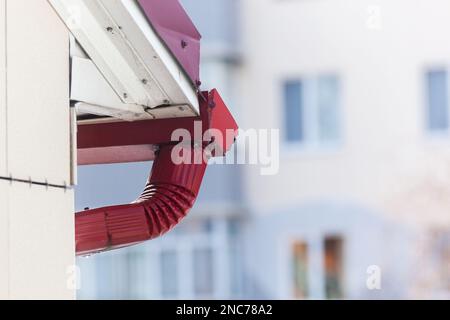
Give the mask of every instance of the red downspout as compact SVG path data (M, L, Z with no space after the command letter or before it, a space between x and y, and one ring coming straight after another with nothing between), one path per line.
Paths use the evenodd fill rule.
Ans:
M147 185L141 196L133 204L121 205L89 210L76 214L75 218L76 250L76 255L87 255L134 245L158 237L169 231L179 223L187 214L193 206L198 195L207 165L204 158L204 148L212 143L216 145L220 153L212 156L221 156L230 149L237 134L237 125L216 90L205 94L207 99L201 103L201 117L191 119L193 128L195 121L201 121L204 134L211 128L222 134L222 139L212 138L203 144L192 141L187 145L175 145L169 139L166 144L160 144ZM83 142L91 141L93 152L101 152L101 148L95 148L110 140L107 133L101 140L98 135L86 135L82 129L79 133L79 138L83 138ZM120 134L134 133L133 126L139 126L139 124L127 124L128 131ZM148 122L148 129L153 126ZM227 134L231 130L232 134Z
M149 180L143 193L134 204L115 206L86 211L76 215L76 249L77 255L86 255L108 250L112 250L131 245L158 237L169 231L182 220L193 206L198 194L207 165L203 160L200 164L174 164L171 159L171 154L174 147L168 145L161 148L155 160ZM190 152L194 149L190 147L186 147L185 151ZM193 153L202 152L202 147Z

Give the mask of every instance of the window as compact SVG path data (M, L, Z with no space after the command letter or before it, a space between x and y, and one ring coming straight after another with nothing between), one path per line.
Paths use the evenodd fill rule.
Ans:
M135 250L130 249L126 254L126 261L128 265L128 282L129 297L133 299L144 299L147 293L147 288L149 285L147 281L147 271L148 267L146 261L146 256L143 252Z
M99 299L123 299L127 298L128 289L127 282L127 267L125 257L122 253L117 251L118 252L109 252L98 256L97 264L95 265L98 276L96 279L98 291L97 292Z
M332 76L319 78L317 91L318 97L318 121L319 141L334 141L339 137L338 118L338 91L339 91L337 78Z
M214 292L214 288L213 281L214 283L213 266L213 253L212 249L194 249L194 288L196 296L205 297L211 297Z
M299 243L294 244L293 253L293 269L294 291L294 295L296 299L304 299L308 297L308 283L307 279L308 275L308 248L306 243L302 242L297 242Z
M433 70L426 73L427 82L427 98L428 102L427 117L427 124L428 130L435 132L448 130L449 126L448 84L447 71L443 70Z
M162 296L165 298L170 298L174 297L178 295L178 279L177 256L176 251L163 251L161 254L160 264L161 268L161 280Z
M304 79L292 81L288 81L284 83L285 140L289 143L313 144L320 145L337 142L340 137L339 109L340 103L340 94L339 81L337 77L332 75L328 75L310 79Z
M302 84L299 80L295 82L289 82L285 84L285 110L286 132L286 137L288 142L302 141L304 137L303 134L303 120L303 104L302 96L303 98L302 89L303 89Z
M450 292L450 230L440 229L438 230L433 230L431 234L432 247L430 260L436 262L435 272L436 270L436 278L440 283L436 285L439 289Z
M325 287L326 299L342 299L343 297L343 253L343 240L339 237L329 237L325 239L324 251Z

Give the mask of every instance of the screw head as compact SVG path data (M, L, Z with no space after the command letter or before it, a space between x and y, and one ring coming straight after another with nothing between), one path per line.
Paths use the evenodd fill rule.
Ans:
M214 109L216 107L216 103L212 100L208 102L208 104L209 108Z

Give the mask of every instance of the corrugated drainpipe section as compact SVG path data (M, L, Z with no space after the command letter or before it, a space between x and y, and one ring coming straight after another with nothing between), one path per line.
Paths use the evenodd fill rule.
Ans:
M198 194L208 164L203 161L203 148L187 146L181 148L184 161L180 164L172 159L172 151L180 146L164 145L160 149L154 162L150 176L145 189L140 197L132 204L107 207L85 211L76 215L76 255L88 255L133 245L158 237L169 231L179 223L187 214L193 206ZM179 154L180 149L175 152Z

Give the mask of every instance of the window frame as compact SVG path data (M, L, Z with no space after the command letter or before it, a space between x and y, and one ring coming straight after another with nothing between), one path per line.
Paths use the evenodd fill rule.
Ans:
M285 155L302 155L306 153L322 153L324 154L335 153L341 149L343 142L344 130L343 111L343 91L342 78L338 72L322 72L313 74L300 74L281 77L279 82L279 100L282 111L282 115L280 122L282 141L281 146ZM337 81L338 90L337 92L338 98L336 107L338 111L336 117L338 131L338 135L335 140L331 141L321 140L320 135L320 121L319 90L319 84L321 79L325 79L333 76ZM297 141L289 141L287 131L286 114L287 110L285 89L287 84L297 82L301 83L304 102L302 106L303 110L303 140Z

